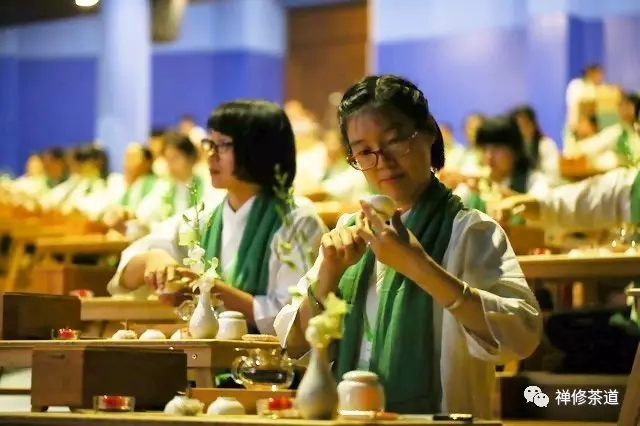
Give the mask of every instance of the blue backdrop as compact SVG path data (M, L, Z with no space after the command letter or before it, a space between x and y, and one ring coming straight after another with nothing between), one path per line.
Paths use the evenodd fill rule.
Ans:
M640 90L640 50L636 47L640 36L640 2L636 0L474 0L370 0L373 69L380 73L397 73L416 81L425 92L437 119L451 124L459 138L463 140L463 119L471 112L499 113L524 102L530 103L539 111L542 129L559 143L565 114L564 93L568 82L579 75L585 65L595 62L604 64L608 80L633 90Z
M424 89L438 119L451 123L460 137L463 117L473 111L497 113L522 102L530 102L539 110L543 129L558 141L564 116L564 90L569 80L588 62L603 62L608 79L630 89L640 89L640 48L640 3L636 0L420 0L369 0L372 71L400 73L414 80ZM174 125L181 114L192 113L202 125L217 103L238 97L260 97L277 101L283 100L283 59L286 43L286 16L283 4L311 5L319 1L340 2L335 0L219 0L188 7L181 36L173 43L151 46L150 76L137 71L136 80L149 85L150 106L136 109L134 113L149 120L145 127ZM94 139L100 134L98 123L106 119L105 94L115 79L104 78L105 67L100 65L109 32L98 15L4 29L0 30L0 139L0 168L19 173L29 153L54 144L69 145ZM121 153L121 142L104 142ZM121 154L112 158L118 168ZM125 94L113 102L127 102ZM133 137L141 131L131 130L127 137Z

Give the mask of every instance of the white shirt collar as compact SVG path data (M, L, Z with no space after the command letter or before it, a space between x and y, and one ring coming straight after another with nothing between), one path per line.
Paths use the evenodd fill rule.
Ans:
M245 224L247 220L252 207L257 196L253 196L244 203L237 211L233 211L226 198L224 202L225 204L223 208L223 224L232 224L235 226L239 226Z

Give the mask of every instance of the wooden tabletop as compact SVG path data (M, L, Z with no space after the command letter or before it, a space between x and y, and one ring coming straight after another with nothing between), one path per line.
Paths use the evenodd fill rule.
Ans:
M271 419L257 416L211 416L203 415L195 417L185 417L171 416L159 413L96 414L92 413L0 413L0 425L26 425L61 426L73 425L82 426L96 425L105 426L125 426L129 425L142 426L163 426L170 425L175 426L199 424L207 424L219 426L320 426L348 426L370 425L372 422L358 421L324 421ZM423 419L401 419L393 421L376 421L375 425L391 426L461 425L460 422L441 421L435 422L427 416ZM479 420L469 424L475 424L487 426L501 426L501 422L496 420L488 421Z
M147 300L121 299L110 297L94 297L80 300L82 304L81 317L81 321L178 321L178 316L175 312L174 308L161 303L157 300Z
M66 253L108 254L121 252L130 245L129 241L121 237L117 237L100 234L89 234L87 235L65 236L59 236L38 238L35 243L38 249L43 252L53 252L61 254Z
M236 340L199 339L187 340L122 340L100 339L90 340L57 340L35 341L0 341L0 367L11 368L26 368L31 367L32 357L32 350L37 349L103 347L127 347L157 349L184 350L187 354L187 364L189 368L207 368L228 367L235 358L241 355L240 352L252 349L279 349L280 345L276 342L259 342Z
M608 255L588 255L580 256L558 255L536 255L518 256L518 260L526 278L531 279L577 279L600 278L628 278L640 276L640 255L610 254Z

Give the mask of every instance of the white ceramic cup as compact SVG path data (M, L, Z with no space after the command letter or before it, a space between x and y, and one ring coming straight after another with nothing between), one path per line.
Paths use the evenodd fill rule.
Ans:
M339 412L346 411L373 411L375 412L384 411L385 405L385 399L384 390L377 375L373 372L356 370L348 372L343 375L343 379L339 384L337 389L339 397Z
M248 334L248 328L246 320L241 312L233 311L226 311L219 314L218 319L219 329L215 339L224 340L240 340L242 336Z

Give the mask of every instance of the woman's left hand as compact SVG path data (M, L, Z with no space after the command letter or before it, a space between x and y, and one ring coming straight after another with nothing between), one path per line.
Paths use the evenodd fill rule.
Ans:
M365 218L365 226L358 230L358 235L365 240L375 255L377 260L405 276L413 261L414 263L417 256L427 256L426 252L415 236L401 221L401 214L399 210L396 211L391 219L390 224L385 222L382 216L375 210L371 204L365 201L360 201Z

